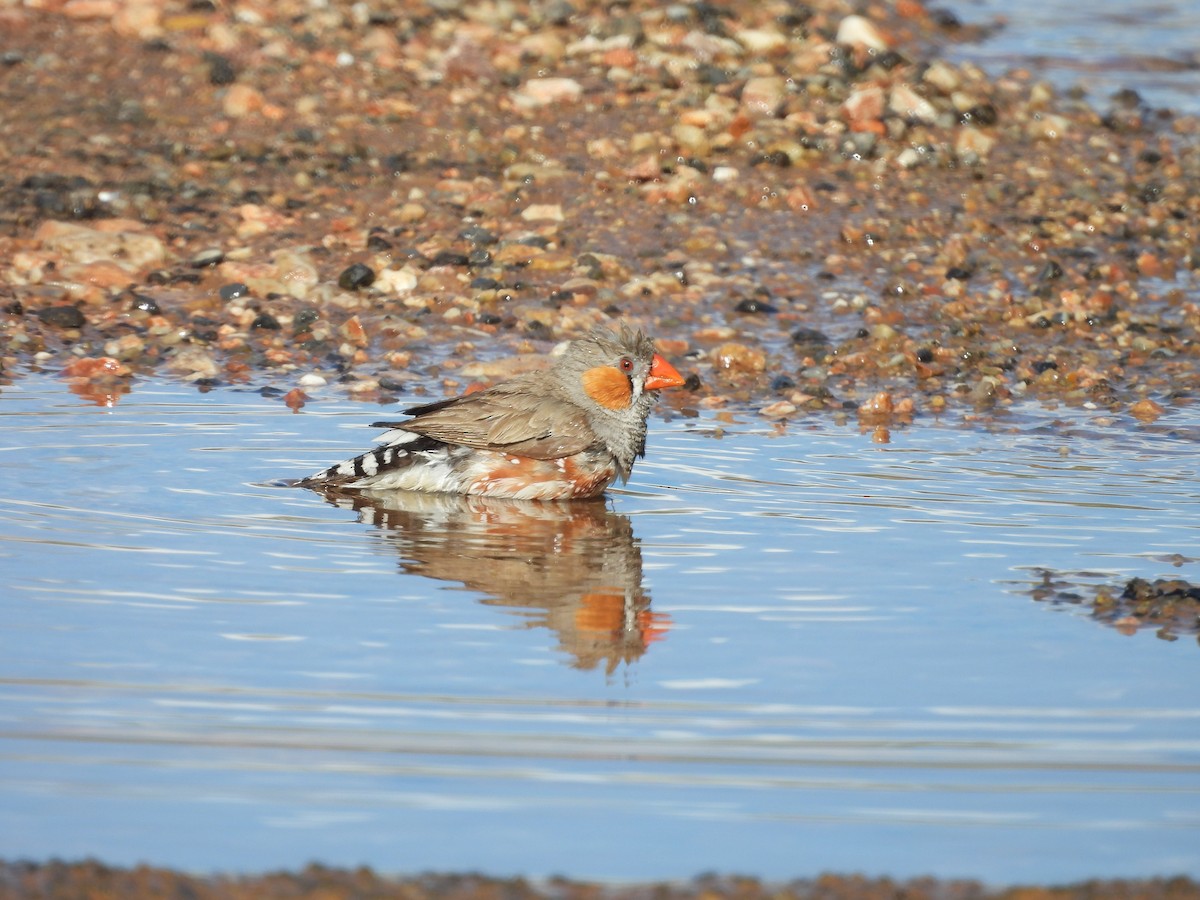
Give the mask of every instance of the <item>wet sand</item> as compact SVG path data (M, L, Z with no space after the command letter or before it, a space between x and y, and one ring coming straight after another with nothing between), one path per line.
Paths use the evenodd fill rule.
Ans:
M0 373L8 382L31 370L61 371L66 386L96 403L115 403L150 372L209 387L248 384L299 409L313 396L381 404L401 394L443 395L512 371L511 355L536 354L613 319L641 323L692 380L668 402L678 409L730 408L786 423L811 415L851 416L886 441L888 428L940 414L976 421L1025 398L1094 408L1115 424L1151 421L1192 400L1200 383L1195 236L1200 207L1200 122L1146 107L1135 94L1083 99L1058 95L1028 71L999 78L939 59L938 47L973 37L974 28L910 0L857 17L852 3L608 4L466 4L450 0L316 9L307 3L45 1L0 9L6 139L0 200ZM1198 897L1192 881L1124 882L996 891L971 883L828 877L784 886L734 879L621 888L562 882L541 885L458 876L387 881L363 869L224 879L86 863L6 864L0 897L136 896L897 897Z

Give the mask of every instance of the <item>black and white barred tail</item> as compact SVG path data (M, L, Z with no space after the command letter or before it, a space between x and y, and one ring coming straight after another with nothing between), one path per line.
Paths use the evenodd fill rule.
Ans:
M409 432L405 432L397 429L381 437L387 443L340 463L301 479L297 484L309 487L321 485L348 485L411 465L418 455L445 446L440 442Z

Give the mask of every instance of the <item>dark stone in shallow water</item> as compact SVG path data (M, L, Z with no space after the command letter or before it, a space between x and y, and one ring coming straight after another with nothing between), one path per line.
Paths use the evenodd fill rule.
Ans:
M233 83L236 79L237 73L233 64L229 58L221 54L213 52L206 52L205 57L209 67L208 79L211 85L221 86Z
M735 307L735 311L739 313L754 314L772 314L777 312L777 308L764 300L760 298L747 298L740 301Z
M362 263L354 263L345 269L338 278L338 286L345 290L357 290L361 288L370 286L375 280L375 272L368 266Z
M460 232L458 236L476 245L488 245L495 244L498 240L495 234L488 229L484 227L476 225L472 225Z
M1038 276L1038 282L1046 282L1056 280L1063 277L1064 271L1058 262L1054 260L1049 260Z
M313 307L305 307L298 311L294 317L293 324L295 333L299 334L307 330L313 324L321 318L321 314L319 310Z
M794 330L791 336L792 342L796 344L813 345L825 345L830 343L829 338L821 331L804 327Z
M86 323L86 318L79 308L69 305L48 307L37 310L36 315L42 322L53 327L72 329L83 327Z
M778 392L793 389L796 385L795 380L786 374L782 374L777 376L772 380L771 385L772 390Z
M155 299L145 294L134 293L130 305L130 309L145 312L150 315L160 315L161 309Z
M223 301L228 302L245 296L249 294L249 287L243 283L237 282L224 285L219 288L219 295Z
M449 250L444 250L437 253L431 261L431 265L435 267L444 266L465 267L469 264L469 259L468 255L459 251Z
M251 323L250 330L279 330L281 326L279 322L275 317L268 313L262 313Z

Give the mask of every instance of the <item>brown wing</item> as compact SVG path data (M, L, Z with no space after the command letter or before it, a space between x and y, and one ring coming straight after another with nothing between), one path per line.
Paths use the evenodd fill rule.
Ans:
M412 409L414 419L389 425L455 445L497 450L538 459L554 459L569 456L591 447L597 441L581 409L562 400L538 396L522 378L459 398Z

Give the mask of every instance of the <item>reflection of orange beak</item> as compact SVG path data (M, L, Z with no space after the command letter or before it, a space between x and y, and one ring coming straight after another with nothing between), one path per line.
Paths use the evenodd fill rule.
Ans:
M668 388L682 386L686 381L671 364L657 352L652 358L652 363L645 384L645 390L660 390Z

